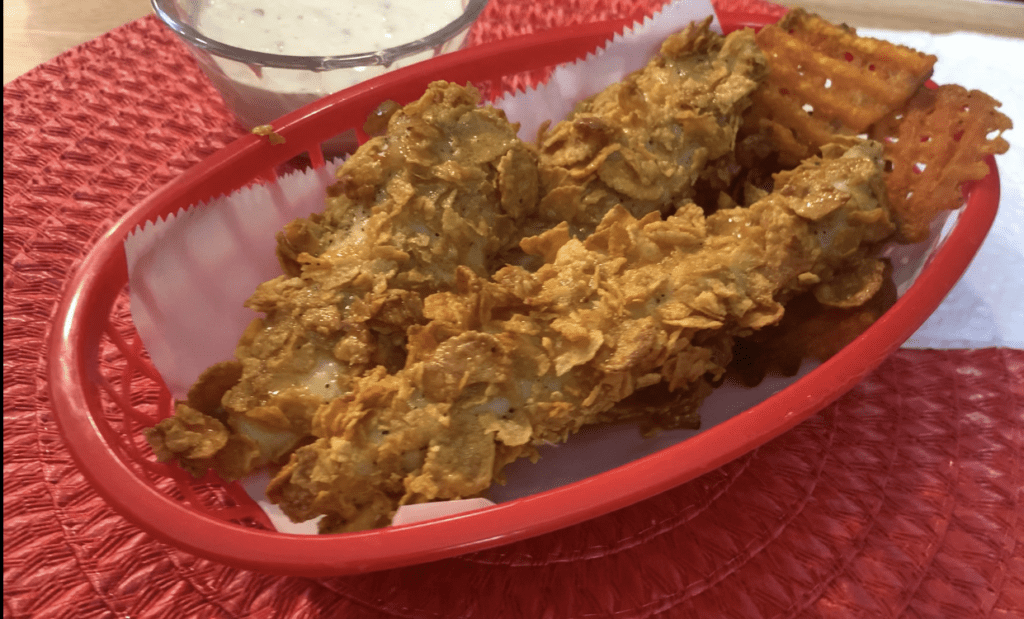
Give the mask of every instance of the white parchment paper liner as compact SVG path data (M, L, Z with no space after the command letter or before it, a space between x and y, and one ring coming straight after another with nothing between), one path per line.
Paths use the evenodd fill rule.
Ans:
M299 172L280 179L276 186L251 188L198 205L134 231L126 241L133 320L152 359L175 398L182 398L202 370L214 363L232 358L236 341L255 314L242 306L258 284L281 274L274 253L276 232L289 221L323 209L325 188L331 181L337 162L323 170ZM667 6L663 12L609 42L604 51L556 70L547 85L497 101L512 121L521 123L520 137L532 141L541 122L566 116L577 100L592 95L647 63L666 36L714 12L709 1L683 2ZM684 440L697 431L671 431L647 440L632 426L586 428L564 445L542 448L543 467L520 461L506 468L508 484L494 487L488 496L496 502L511 500L597 474ZM767 398L797 378L767 380L755 390L726 384L707 400L701 410L702 432ZM916 276L926 256L940 242L938 232L930 242L897 250L897 279L902 293ZM282 532L315 533L315 526L291 523L263 495L267 474L259 472L242 483ZM409 522L434 517L434 507L412 506L401 510L395 522ZM481 503L472 499L464 508L477 509Z

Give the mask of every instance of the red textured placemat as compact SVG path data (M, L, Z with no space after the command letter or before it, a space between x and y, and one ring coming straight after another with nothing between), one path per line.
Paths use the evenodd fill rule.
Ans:
M900 351L838 403L763 448L684 486L601 518L523 542L446 561L361 576L318 580L269 576L220 566L156 542L105 506L73 465L54 424L45 383L45 345L51 313L69 275L100 234L136 201L242 133L181 45L151 16L123 27L39 67L4 88L4 617L605 617L694 616L707 617L1024 617L1024 351ZM469 39L474 43L572 22L637 16L662 3L637 1L516 2L493 0ZM728 3L765 11L763 5L749 1Z

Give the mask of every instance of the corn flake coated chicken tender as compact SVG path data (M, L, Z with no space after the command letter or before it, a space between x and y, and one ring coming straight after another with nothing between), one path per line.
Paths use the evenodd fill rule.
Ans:
M508 259L521 255L517 242L566 218L578 235L590 233L610 207L621 201L638 217L690 196L695 178L701 174L727 174L727 162L710 171L708 160L729 159L739 115L764 71L764 62L749 33L722 37L710 32L706 22L671 38L662 47L662 55L644 70L583 104L572 120L559 124L545 140L541 175L534 150L515 139L515 129L497 109L480 107L476 90L443 83L432 84L423 98L390 115L386 135L369 141L338 171L338 181L330 188L326 212L290 222L278 237L278 256L286 275L262 284L247 304L267 317L253 323L240 340L235 360L219 370L241 376L226 392L222 382L208 385L202 377L193 391L207 390L224 404L189 413L210 416L220 424L222 448L212 460L161 445L162 437L195 431L181 416L165 420L147 434L164 459L174 457L198 473L211 465L231 479L286 453L309 434L311 414L321 403L345 392L352 380L379 364L393 371L404 365L406 326L423 321L422 297L452 287L457 266L467 266L476 276L492 273ZM537 209L543 191L545 209Z
M666 215L685 199L693 199L695 182L703 176L725 187L739 171L732 154L742 113L750 104L750 96L767 73L766 60L756 44L751 30L737 31L725 37L709 31L710 19L666 38L658 55L644 68L578 105L573 114L539 137L539 150L542 196L533 233L567 220L574 236L582 238L594 230L607 211L620 204L636 218L658 210Z
M406 327L423 321L422 297L454 286L457 265L483 277L495 270L494 256L515 241L517 221L536 208L538 180L534 153L516 137L516 127L497 109L479 106L479 93L472 88L437 81L418 100L392 114L385 135L368 141L339 168L324 212L291 222L278 237L278 256L286 274L260 285L246 305L264 315L249 326L236 348L236 360L220 364L203 375L192 390L204 403L179 402L178 413L146 433L161 459L175 458L198 475L211 466L231 480L269 461L277 461L310 433L312 415L320 405L346 393L352 380L378 365L395 371L405 365Z
M638 219L621 206L610 210L587 240L574 239L565 223L524 244L546 261L535 273L519 267L502 268L490 282L467 268L458 269L456 288L425 298L424 314L431 322L412 329L405 368L393 373L381 367L355 381L352 392L321 408L312 422L316 442L299 448L268 488L268 494L295 521L326 515L320 526L323 532L351 531L386 525L399 505L475 496L485 491L507 463L519 457L536 457L538 443L562 440L586 424L616 420L615 405L639 389L660 384L685 394L684 405L694 411L730 360L733 339L777 322L784 313L783 303L798 292L813 290L823 302L842 306L870 296L881 286L881 262L872 257L879 243L893 233L883 186L879 144L867 141L851 147L825 147L823 155L776 177L776 190L748 208L725 209L707 217L699 206L688 202L664 221L656 211Z

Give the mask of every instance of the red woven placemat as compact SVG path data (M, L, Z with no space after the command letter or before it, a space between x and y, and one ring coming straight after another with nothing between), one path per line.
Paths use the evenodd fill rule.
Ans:
M94 493L69 459L50 412L45 376L45 344L54 307L69 274L114 219L154 189L243 133L177 40L152 17L127 25L39 67L4 88L4 617L624 617L675 616L726 617L1024 617L1024 351L901 351L840 401L777 440L695 481L618 512L534 539L437 563L353 577L314 580L270 576L224 567L158 543L116 514ZM558 24L643 15L661 2L580 0L521 3L493 0L469 38L474 44ZM728 3L755 11L775 10L750 1Z

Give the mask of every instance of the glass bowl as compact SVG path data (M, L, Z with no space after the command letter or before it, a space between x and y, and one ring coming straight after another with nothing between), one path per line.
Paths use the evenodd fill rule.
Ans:
M324 8L356 11L349 16L328 13L286 2L290 10L275 13L279 3L238 0L151 0L155 13L185 44L241 124L249 129L268 123L287 113L325 96L386 72L460 48L470 28L487 4L487 0L446 0L461 8L461 13L446 23L447 17L437 18L430 12L407 19L382 22L380 16L358 11L367 4L386 6L396 11L424 10L420 0L385 0L356 6L352 3L326 3ZM307 53L317 49L322 55L288 55L238 47L238 41L251 42L250 47L269 47L259 39L271 34L285 42L271 45L280 50ZM367 43L363 51L349 52L359 37ZM391 47L369 41L365 37L399 43ZM404 32L386 33L387 27L396 27ZM435 30L428 28L435 18L440 27ZM425 31L431 30L418 38L403 40Z

